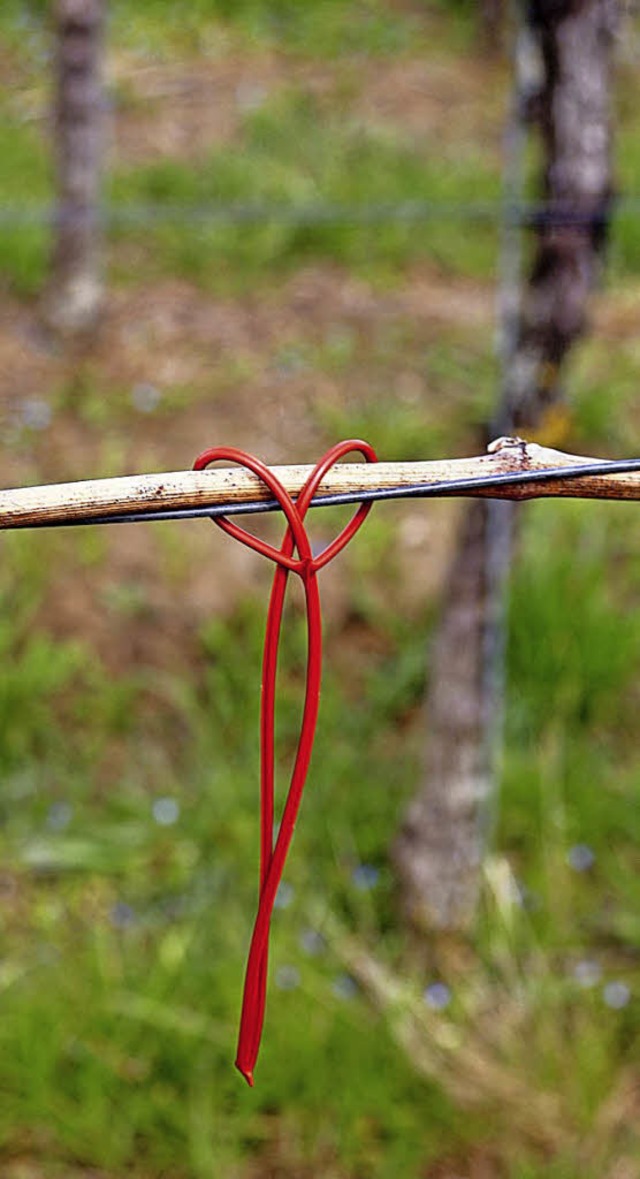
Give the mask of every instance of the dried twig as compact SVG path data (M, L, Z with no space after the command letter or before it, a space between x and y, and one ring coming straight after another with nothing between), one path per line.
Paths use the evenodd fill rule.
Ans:
M614 474L608 461L567 454L516 439L498 439L484 456L442 461L338 465L323 480L316 503L332 501L332 496L347 499L439 495L476 495L519 500L552 496L624 500L640 500L640 469ZM260 508L269 498L269 492L256 477L244 470L228 467L199 472L189 471L148 474L30 487L0 491L0 530L98 521L176 512L202 512L223 508L229 512ZM286 490L295 498L313 468L295 465L273 468ZM580 469L575 476L565 475L573 468Z

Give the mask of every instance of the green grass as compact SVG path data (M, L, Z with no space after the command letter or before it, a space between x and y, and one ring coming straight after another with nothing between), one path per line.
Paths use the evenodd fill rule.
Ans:
M623 198L618 216L614 218L612 238L612 281L630 274L637 275L640 271L640 189L638 183L640 160L640 150L638 146L638 118L636 109L629 110L616 138L616 194ZM630 197L628 209L624 207L624 200Z
M220 33L229 29L254 46L273 46L320 58L354 55L388 56L408 49L422 29L417 13L392 11L380 0L312 0L303 4L290 0L194 0L187 12L170 0L149 0L132 10L130 3L120 1L115 4L114 22L116 34L136 47L168 51L177 44L183 51L198 49L215 53Z
M609 928L636 927L632 916L640 898L632 876L622 885L620 863L635 864L640 831L633 802L640 770L636 741L636 674L640 637L632 606L638 590L638 551L629 531L629 514L625 505L566 504L529 508L525 553L515 581L512 605L511 678L513 686L509 716L509 743L503 823L513 848L533 867L532 889L543 888L547 895L540 912L545 922L561 914L562 927L555 933L577 944ZM594 850L597 867L576 887L576 897L566 892L571 874L565 860L570 847L585 843ZM554 906L551 900L564 894L567 904ZM630 950L622 939L620 951Z
M50 172L42 140L32 126L21 124L11 117L4 102L0 107L0 153L3 163L0 184L0 291L9 285L21 295L34 295L41 287L45 277L49 232L46 225L37 223L51 197ZM35 223L2 220L2 213L6 211L23 216L33 214Z
M19 59L22 64L35 62L39 58L41 62L46 49L47 18L50 11L49 0L5 0L0 11L0 35L4 43Z
M350 390L336 399L325 398L314 406L316 416L329 437L353 437L384 440L380 456L387 461L398 461L435 459L460 447L460 422L465 421L471 448L477 445L475 440L488 415L495 378L493 358L486 355L479 340L468 339L457 344L441 342L428 349L426 359L423 350L404 352L402 382L397 382L397 369L389 357L378 360L377 341L362 350L362 369L358 369L356 354L345 374ZM355 379L362 371L367 374L366 388L355 388ZM389 415L389 398L394 397L394 413ZM411 395L405 401L401 394L406 387ZM468 380L471 370L474 375L474 384ZM446 352L447 362L441 366ZM321 359L317 367L322 371Z
M444 206L495 199L499 194L498 165L490 162L482 145L404 142L402 137L368 133L350 123L348 112L334 113L295 91L270 102L247 120L241 148L223 149L194 169L172 160L111 177L107 192L116 205L131 202L179 210L174 223L131 230L127 238L148 247L147 263L166 273L181 273L205 285L243 287L312 258L330 258L379 279L425 257L447 272L486 277L496 268L497 228L438 216L432 221L375 220L367 226L338 220L316 225L276 216L264 224L203 220L197 210L212 205L393 206L422 200ZM239 32L242 45L265 43L324 58L337 54L351 60L359 54L396 58L406 51L442 52L447 28L474 27L469 5L442 5L436 45L425 31L428 13L417 6L392 12L376 0L312 0L302 5L293 0L251 0L235 5L223 0L199 0L185 11L168 0L149 0L134 9L122 0L115 8L110 35L114 46L137 45L143 54L223 54L231 49L224 30ZM7 113L2 140L3 167L0 202L23 204L23 192L38 206L51 195L44 149L39 137ZM45 226L0 226L0 263L5 278L18 293L31 295L41 286L45 273L48 232ZM0 30L14 54L23 54L32 88L41 84L43 54L42 5L13 0L3 7ZM635 195L637 114L623 87L617 143L618 192ZM617 278L640 272L639 219L635 208L614 218L612 237L613 273ZM117 273L124 278L127 265L117 264ZM189 225L189 208L196 209L195 220Z
M313 59L369 57L384 60L426 45L435 14L428 6L412 5L390 7L381 0L305 0L304 5L292 0L195 0L186 9L172 0L148 0L133 6L129 0L114 0L110 17L111 35L117 44L143 54L168 59L176 54L202 53L215 58L231 43L259 49L277 48ZM0 32L26 59L42 52L50 0L6 0L0 13ZM443 19L439 21L438 49L467 47L474 24L474 11L456 4L442 6Z
M272 283L275 277L314 260L325 259L345 265L376 281L388 281L409 265L426 259L445 273L487 277L493 271L496 253L496 228L484 223L466 224L448 218L446 211L452 201L480 202L498 195L498 173L473 146L447 154L434 144L417 145L381 132L375 132L324 110L306 94L295 91L278 98L247 119L241 147L219 149L197 167L171 160L114 174L108 181L108 200L115 212L130 205L150 209L149 219L114 234L123 243L114 265L121 280L130 277L125 245L130 242L142 251L149 273L182 275L209 289L236 290ZM0 190L0 198L15 208L18 194L26 189L35 208L41 210L50 193L44 142L14 122L7 122L3 144L10 167ZM0 226L0 248L6 280L20 293L32 294L43 282L48 232L44 226ZM410 209L418 201L434 204L433 217L415 217ZM227 207L264 211L235 221L223 212ZM336 208L325 218L323 208Z
M207 286L254 283L317 258L331 259L374 276L427 258L447 272L487 276L494 262L496 242L493 229L482 224L464 227L442 215L452 200L479 202L498 195L498 173L473 146L448 153L432 142L417 146L391 134L366 130L362 125L329 111L304 92L292 91L266 104L264 108L246 119L241 145L217 151L197 167L168 160L114 176L111 193L114 205L130 203L153 206L170 221L177 209L176 224L146 228L150 257L161 270L182 273ZM260 215L235 224L233 218L216 220L215 209L227 206L267 210L266 221ZM394 217L393 209L424 201L435 206L434 218ZM336 208L335 220L330 213L324 222L322 210L328 206ZM319 223L313 223L316 207L320 214ZM307 224L303 211L312 210Z
M487 275L495 264L496 232L483 224L462 228L437 215L433 221L395 220L374 210L419 201L433 202L440 208L457 199L479 201L497 193L497 174L478 148L457 146L448 155L440 143L417 144L389 135L365 131L342 113L318 104L303 92L292 91L275 99L247 120L241 144L215 153L195 168L173 160L112 175L106 180L107 201L117 208L130 202L157 207L161 223L137 225L123 236L145 251L147 270L181 274L209 287L246 288L316 258L334 259L378 279L394 274L411 261L427 257L445 271ZM351 60L360 53L397 56L404 48L417 52L416 16L389 12L375 0L325 0L321 3L251 3L232 5L205 0L185 10L162 0L147 0L144 6L117 5L109 37L115 49L132 44L151 57L163 47L170 56L204 54L228 23L243 36L326 57L336 53ZM37 216L51 199L50 165L44 136L23 120L24 102L41 90L46 43L41 10L12 0L0 18L0 32L20 66L21 97L5 113L0 144L3 156L0 203L27 214L31 203ZM50 235L46 225L0 224L0 263L4 282L20 295L34 295L44 282ZM371 223L359 224L346 214L319 224L277 214L265 221L235 223L201 216L201 207L230 205L270 207L333 206L373 210ZM115 261L115 274L126 278L127 262Z
M412 659L388 692L388 661L395 658L398 638L388 634L389 653L373 675L367 674L361 698L345 700L335 679L327 694L315 781L288 880L296 889L295 903L275 917L275 978L259 1089L247 1095L232 1071L237 1008L255 887L256 720L260 625L252 602L230 628L216 622L202 636L202 673L193 685L170 680L156 689L154 705L169 721L166 730L183 731L183 763L174 767L151 747L150 722L131 683L127 721L112 698L125 690L96 669L87 683L86 664L77 645L50 647L36 629L6 637L3 658L9 676L0 704L5 793L2 860L27 904L28 918L7 930L3 1003L0 1139L9 1154L20 1147L21 1125L36 1128L50 1160L67 1159L112 1168L182 1166L185 1175L211 1175L211 1167L237 1166L243 1153L267 1151L281 1118L295 1126L290 1174L321 1156L341 1159L342 1173L411 1174L424 1150L421 1101L410 1071L385 1037L366 1035L371 1019L361 1001L333 993L342 968L321 944L313 954L300 946L311 920L306 912L310 896L327 891L346 913L361 903L351 872L363 858L383 853L374 831L392 819L397 799L386 790L389 775L407 760L376 735L382 717L406 715L419 691L423 662ZM85 754L102 752L105 740L129 749L122 772L98 788ZM293 738L299 686L291 678L297 655L294 640L281 705L284 746ZM153 821L152 802L160 794L177 802L180 817L170 828ZM361 773L361 737L368 746L369 803L344 787ZM30 700L30 725L15 748L15 721L21 698L17 684ZM279 991L277 970L284 965L300 973L296 992ZM427 1139L435 1143L451 1115L446 1102L435 1100L441 1111ZM350 1081L355 1070L371 1077L364 1089ZM57 715L61 689L67 702L67 718ZM34 674L48 652L47 675ZM8 590L4 605L8 617L13 603Z
M183 52L203 51L214 55L219 49L219 39L232 33L253 47L272 47L316 58L366 57L383 58L408 50L423 33L422 22L417 12L392 11L380 0L310 0L303 5L294 0L240 0L237 5L231 0L196 0L187 12L173 4L172 0L149 0L132 12L131 6L120 0L114 7L114 27L118 35L131 45L168 53L177 44Z

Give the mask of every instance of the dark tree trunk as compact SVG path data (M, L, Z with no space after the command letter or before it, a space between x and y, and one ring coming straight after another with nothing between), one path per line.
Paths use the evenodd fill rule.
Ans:
M536 229L537 243L531 276L524 293L518 342L507 390L507 407L514 430L536 426L547 408L560 396L561 367L570 349L586 330L589 299L599 274L612 197L611 131L610 122L613 36L617 17L617 0L531 0L530 23L539 40L544 69L541 91L531 99L530 110L541 129L545 160L542 189L549 216L542 216Z
M616 0L531 0L530 24L539 46L543 69L539 92L526 96L529 113L540 126L544 146L543 211L535 227L537 240L531 273L521 297L519 314L505 366L501 431L523 433L541 423L547 410L560 399L562 366L571 347L586 330L588 301L599 273L612 191L610 111L612 42L617 12ZM491 749L500 711L500 619L503 579L508 561L512 512L500 513L500 505L477 500L468 509L448 587L444 612L434 649L427 706L429 735L423 787L408 811L393 850L405 911L412 924L423 930L465 930L475 915L489 820L488 801L494 792Z
M104 141L104 122L105 104L102 79L102 63L106 0L56 0L54 12L56 64L54 134L57 199L50 279L44 296L43 313L46 323L62 335L78 335L95 327L102 303L101 236L99 204Z

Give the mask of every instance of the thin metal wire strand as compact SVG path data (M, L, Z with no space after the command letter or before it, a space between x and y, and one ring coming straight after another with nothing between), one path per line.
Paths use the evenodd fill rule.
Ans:
M640 458L620 460L604 460L572 466L521 472L503 472L498 474L463 478L457 480L410 484L396 487L366 488L345 492L319 495L312 500L310 507L327 507L374 501L445 497L476 490L488 491L493 488L562 481L575 478L628 473L640 470ZM98 516L89 513L63 521L43 521L12 526L12 530L94 525L99 524L118 524L220 517L226 515L244 515L270 513L281 509L278 501L274 499L213 505L203 507L125 512Z
M306 227L329 225L375 225L387 223L450 222L484 222L497 225L506 223L530 228L557 227L588 227L610 218L635 219L640 215L640 196L631 195L608 200L605 207L594 209L581 209L568 203L516 200L506 202L498 198L481 202L445 202L420 200L354 205L326 202L311 203L307 205L254 203L180 205L174 204L131 203L119 206L102 206L91 213L42 204L30 207L8 205L0 210L0 227L15 228L87 221L88 217L104 226L116 229L139 225L248 225L277 224Z

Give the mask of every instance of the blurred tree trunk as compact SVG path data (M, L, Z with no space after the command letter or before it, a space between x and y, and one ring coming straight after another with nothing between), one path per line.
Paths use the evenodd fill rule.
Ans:
M532 0L527 13L543 67L538 91L526 97L528 117L540 128L544 150L542 191L545 203L533 226L536 241L531 272L522 295L505 374L502 406L498 416L501 433L524 432L538 426L560 399L562 367L570 348L586 330L588 301L600 270L612 192L610 111L613 36L617 17L617 0ZM413 926L424 931L463 931L470 926L476 911L489 817L489 801L495 790L492 749L501 711L500 607L508 561L513 513L505 506L478 499L467 510L446 593L444 611L433 650L427 706L429 736L423 786L409 808L393 849L404 910Z
M491 54L499 54L503 48L505 28L505 5L504 0L481 0L479 11L480 19L480 28L484 45L485 51Z
M617 0L532 0L529 17L541 49L544 82L539 94L530 100L530 113L540 127L544 147L543 198L547 202L548 216L542 213L535 227L537 247L529 283L525 289L518 342L509 382L507 405L513 428L536 426L545 410L559 398L561 367L571 347L586 331L589 299L600 273L612 198L611 89L613 40L618 16Z
M105 106L102 75L102 66L106 0L54 0L55 66L54 142L57 195L50 277L43 300L43 316L48 326L63 336L74 336L91 330L97 322L103 298L99 201L104 142L104 122Z

